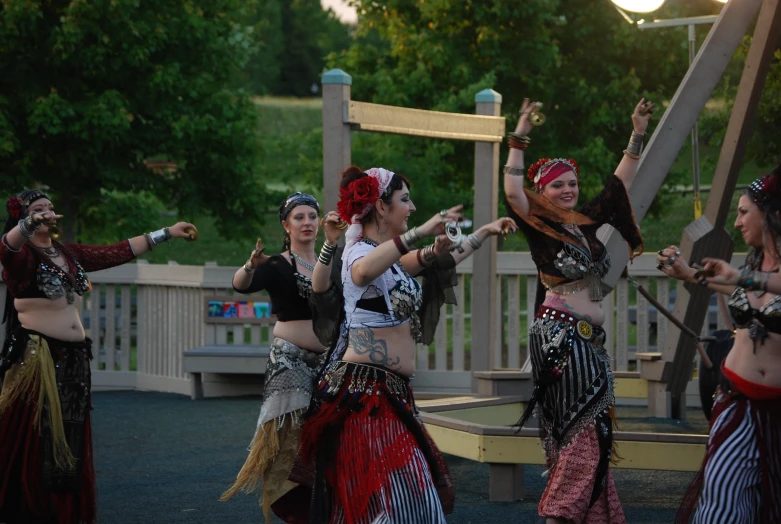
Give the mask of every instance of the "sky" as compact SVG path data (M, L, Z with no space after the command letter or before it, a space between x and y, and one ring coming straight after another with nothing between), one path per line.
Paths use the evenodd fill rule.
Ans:
M352 7L348 6L346 0L320 0L324 8L331 8L343 22L351 23L357 21L357 15L355 9Z

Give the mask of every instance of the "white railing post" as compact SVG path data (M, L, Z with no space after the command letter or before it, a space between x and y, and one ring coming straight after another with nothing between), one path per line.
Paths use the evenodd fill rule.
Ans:
M350 75L339 69L332 69L322 75L323 95L323 197L324 211L335 210L338 199L340 178L341 172L351 164L351 140L350 127L346 120L346 107L350 100L352 79Z

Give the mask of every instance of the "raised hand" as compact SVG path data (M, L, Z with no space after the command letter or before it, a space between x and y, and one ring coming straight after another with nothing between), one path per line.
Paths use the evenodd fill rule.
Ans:
M530 98L525 98L523 102L518 123L516 124L515 133L522 135L527 135L534 127L529 120L529 115L536 109L542 108L542 103L538 102L530 102Z
M323 229L325 237L327 243L334 245L336 244L344 233L348 226L346 222L339 217L338 213L334 211L330 211L325 215L321 221L321 225Z
M425 223L417 228L420 235L423 236L431 236L441 234L445 232L445 224L458 221L463 220L464 216L461 212L463 205L459 204L448 209L444 209L435 215Z
M32 212L31 217L32 221L37 225L53 226L56 225L56 221L64 217L61 215L55 214L53 211L46 211L40 212Z
M647 128L652 115L655 109L653 102L642 98L635 108L632 114L632 119L634 131L640 134L645 134Z
M681 257L680 251L678 247L673 245L658 251L656 259L658 269L667 275L680 280L688 280L692 279L695 272Z
M708 283L730 285L736 285L741 271L730 266L728 262L720 259L708 258L703 259L704 267L702 272L702 276Z
M263 246L262 239L258 237L255 248L252 252L247 264L253 268L257 268L268 260L270 258L264 253L265 247Z

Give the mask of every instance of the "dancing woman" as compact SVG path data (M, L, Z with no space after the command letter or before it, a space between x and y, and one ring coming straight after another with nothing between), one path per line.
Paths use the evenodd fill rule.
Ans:
M415 210L406 178L381 168L374 168L365 172L351 167L343 175L338 209L341 219L351 224L347 231L341 276L344 305L344 321L325 373L315 390L312 411L307 415L302 432L299 457L305 469L314 470L311 522L343 522L352 523L391 522L441 523L452 508L453 494L444 460L420 422L408 377L413 373L416 343L422 336L418 313L423 299L420 285L411 275L432 264L433 245L419 252L409 252L420 239L445 232L443 223L459 220L461 205L442 211L421 226L407 230L408 217ZM515 227L511 220L503 219L481 231L481 235L496 234ZM475 249L482 241L475 232L466 242ZM326 273L330 260L322 262Z
M644 136L653 108L652 103L641 100L632 113L633 132L623 158L599 195L575 211L579 194L579 168L571 158L541 159L527 170L535 191L524 190L524 151L530 143L528 133L533 129L528 117L539 104L524 102L516 129L509 137L510 150L504 180L508 209L527 239L530 251L539 273L535 318L530 330L530 348L535 388L519 426L523 425L535 410L540 419L549 478L537 511L550 522L626 522L609 468L613 444L613 377L604 343L605 333L601 326L605 318L601 279L610 268L610 256L595 234L602 224L609 224L618 230L627 243L632 258L636 249L642 252L642 239L635 222L627 192L636 175Z
M724 261L705 259L705 269L701 274L682 260L675 245L661 251L657 257L661 271L678 279L701 283L718 292L729 294L728 306L736 327L734 345L721 366L724 379L715 394L708 445L703 465L687 493L675 521L685 523L697 506L693 521L697 523L726 522L734 523L781 522L781 357L781 295L767 291L769 278L777 279L781 257L781 184L778 169L769 175L754 181L740 197L735 225L751 249L742 272L733 269Z
M12 523L55 522L92 523L96 519L95 488L90 417L91 401L91 340L86 338L80 315L83 297L92 288L86 273L124 264L173 237L193 239L197 232L192 224L181 222L167 228L107 246L89 246L78 244L60 244L49 237L49 229L63 216L55 214L53 204L45 193L35 190L25 190L7 201L8 218L0 244L0 261L3 267L2 275L7 287L4 321L6 325L5 338L0 360L2 391L0 395L0 521Z
M272 510L281 519L287 521L298 508L294 502L297 484L287 480L298 448L300 431L299 416L309 406L314 380L320 370L324 348L313 331L312 316L308 303L312 291L311 278L315 260L314 248L317 236L320 207L314 197L298 192L288 197L280 206L279 219L286 233L282 254L266 256L260 238L249 260L234 274L233 287L237 292L247 294L265 290L269 293L272 305L272 313L277 316L265 377L263 401L254 438L250 446L249 454L234 483L222 496L220 500L227 500L240 491L249 493L257 490L259 483L263 484L260 502L267 522Z

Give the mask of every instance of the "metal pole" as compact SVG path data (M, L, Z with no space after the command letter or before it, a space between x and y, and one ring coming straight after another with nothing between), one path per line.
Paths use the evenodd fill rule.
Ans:
M699 157L698 128L699 127L696 119L691 134L692 157L693 193L694 218L696 221L702 214L702 206L700 198L700 180ZM689 66L690 68L695 58L696 50L696 37L694 24L688 24L688 31L689 55Z

